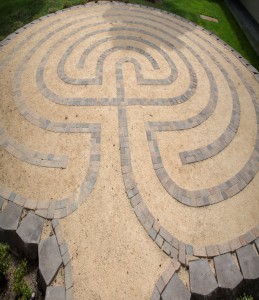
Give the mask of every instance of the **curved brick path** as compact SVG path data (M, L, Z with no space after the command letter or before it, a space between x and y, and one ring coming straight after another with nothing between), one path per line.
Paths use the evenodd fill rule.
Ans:
M9 100L16 114L14 121L26 130L27 125L42 134L31 143L14 130L9 114L3 115L0 127L0 144L4 158L9 155L23 162L24 169L30 164L38 168L63 169L69 173L74 160L58 151L37 150L43 149L42 136L43 132L66 137L74 134L88 137L88 162L80 174L81 182L74 184L69 193L60 197L46 197L36 193L36 198L26 196L21 186L18 192L3 175L0 184L0 205L6 208L0 213L1 231L5 230L6 214L21 207L27 211L33 209L35 218L52 220L66 217L78 209L94 190L100 169L102 141L102 121L94 116L74 122L73 109L97 107L117 110L121 173L124 183L125 192L136 216L151 239L172 259L169 266L155 284L152 299L171 299L172 295L181 299L206 296L214 298L220 295L231 297L237 295L242 288L253 287L258 280L258 241L259 234L258 217L252 228L239 230L240 234L218 243L201 244L197 243L185 243L186 238L176 237L164 223L159 221L153 206L142 189L143 183L138 182L136 152L134 144L131 108L153 109L148 118L143 112L144 141L152 172L143 176L144 183L148 186L150 178L157 179L156 184L172 201L198 210L202 207L221 205L237 196L241 197L257 179L259 164L259 108L258 104L259 86L259 73L231 48L207 31L177 16L135 5L101 3L75 7L46 16L22 28L1 43L0 65L2 74L12 74L8 77L2 76L0 82L4 100L3 113ZM165 148L164 139L178 133L181 146L175 149L173 142ZM187 289L178 276L183 268L188 269L189 281ZM19 231L18 224L25 218L20 210L17 216L17 228L12 228L13 234ZM207 164L224 171L214 173L212 169L198 169ZM67 298L72 297L71 284L66 284ZM68 253L59 242L62 257ZM258 202L258 191L254 189L254 197L253 201ZM68 116L63 120L60 115L63 108ZM232 156L229 167L227 154ZM171 215L164 210L168 221ZM170 221L173 226L177 228L179 224ZM61 178L64 173L54 173ZM222 160L222 167L216 164ZM42 173L45 179L49 173ZM63 14L68 18L65 22ZM185 176L190 172L190 178Z

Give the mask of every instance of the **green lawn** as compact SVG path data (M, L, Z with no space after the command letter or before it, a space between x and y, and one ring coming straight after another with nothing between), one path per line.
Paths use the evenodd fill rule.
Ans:
M249 42L225 4L223 0L166 0L161 4L153 4L144 0L129 0L128 2L154 6L177 14L196 23L213 32L240 53L254 65L259 70L259 58L251 46ZM60 9L74 5L87 3L87 0L0 0L0 40L23 25L42 16ZM220 23L215 23L201 19L200 16L201 14L213 17L218 19Z

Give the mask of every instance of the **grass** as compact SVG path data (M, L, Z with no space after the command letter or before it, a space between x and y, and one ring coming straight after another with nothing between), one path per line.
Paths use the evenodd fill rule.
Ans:
M2 276L6 276L10 263L10 262L9 245L2 243L0 243L0 280Z
M231 46L250 62L254 66L259 70L259 58L227 7L223 0L166 0L161 4L153 4L144 0L127 0L127 2L135 3L152 6L177 14L198 24L214 33ZM46 14L71 6L86 3L88 0L4 0L0 0L0 40L20 27ZM215 23L201 19L200 16L201 14L213 17L218 19L220 23Z
M239 300L251 300L255 299L251 296L247 296L246 294L242 294L244 295L236 299Z
M30 288L25 281L24 278L27 272L27 261L25 260L23 260L20 264L15 270L13 276L13 288L17 299L20 300L29 300L31 297L32 292Z

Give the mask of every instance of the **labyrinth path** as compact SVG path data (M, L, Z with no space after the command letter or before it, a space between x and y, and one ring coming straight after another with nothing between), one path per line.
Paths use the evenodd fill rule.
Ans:
M2 42L0 54L0 89L1 95L0 146L0 225L5 229L4 215L16 208L18 218L17 226L21 223L22 210L51 221L58 241L63 266L66 270L64 283L67 299L169 299L188 299L192 296L208 295L213 299L218 295L236 295L241 285L252 288L259 279L259 174L259 73L236 52L209 32L177 16L149 8L128 4L102 2L75 7L46 16L25 26ZM63 238L59 238L55 228L62 228Z

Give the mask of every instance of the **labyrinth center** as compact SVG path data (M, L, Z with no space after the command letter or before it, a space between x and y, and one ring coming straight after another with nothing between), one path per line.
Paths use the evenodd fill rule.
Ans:
M181 244L193 246L221 245L246 233L259 224L259 136L259 108L258 104L259 84L247 67L220 42L199 28L174 16L142 7L114 4L93 4L49 16L28 27L1 49L0 56L1 125L0 138L1 197L33 210L41 217L62 219L61 224L71 253L74 279L75 298L98 299L98 294L104 299L149 299L154 282L171 255L156 239L160 226ZM175 257L181 261L180 246Z

